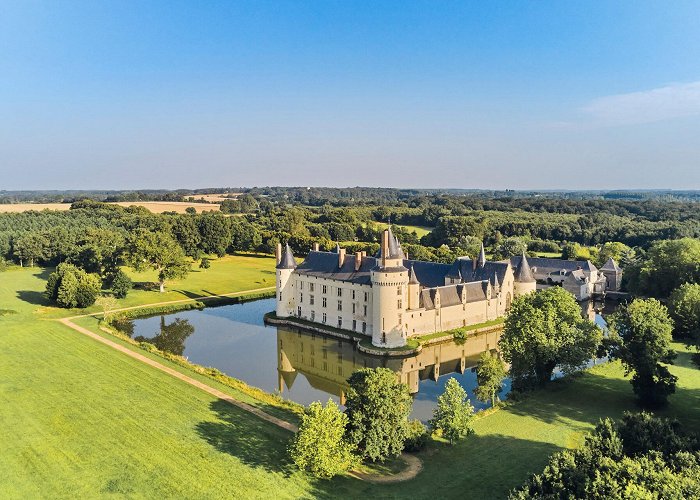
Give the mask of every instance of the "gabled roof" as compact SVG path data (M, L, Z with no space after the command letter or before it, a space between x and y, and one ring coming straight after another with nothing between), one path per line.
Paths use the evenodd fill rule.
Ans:
M532 273L527 257L524 252L517 266L515 273L514 279L519 282L526 283L530 283L536 281Z
M371 285L371 270L378 265L377 259L373 257L362 257L360 268L355 272L355 255L346 255L342 267L338 267L338 254L331 252L311 251L303 262L296 268L296 272L303 275L313 276L323 278L346 281L352 283L367 285Z
M276 269L296 269L297 265L292 252L288 244L286 244L285 248L281 257L280 263L276 267Z
M485 300L487 296L488 282L472 282L468 283L464 283L441 286L430 288L424 288L421 292L419 298L419 307L427 309L434 309L438 297L440 303L440 307L447 307L462 304L462 294L464 293L466 302L469 303Z
M621 269L613 258L609 258L605 264L599 269L602 271L610 271L619 272L622 270Z
M589 272L597 272L598 268L588 260L584 261L576 261L550 258L531 257L527 258L530 268L537 268L537 273L541 273L545 274L549 272L562 270L569 271L573 271L579 269ZM511 263L516 269L519 264L523 256L514 256L509 259Z

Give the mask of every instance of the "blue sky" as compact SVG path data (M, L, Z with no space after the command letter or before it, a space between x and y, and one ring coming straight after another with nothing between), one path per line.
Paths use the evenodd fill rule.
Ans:
M543 189L700 188L700 3L676 1L362 2L349 0L305 2L127 2L3 2L0 14L0 189L111 189L225 186L300 185Z

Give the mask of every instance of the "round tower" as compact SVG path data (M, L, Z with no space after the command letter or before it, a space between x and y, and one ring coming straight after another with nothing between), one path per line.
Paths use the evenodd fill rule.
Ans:
M389 229L383 232L378 265L371 272L373 307L372 343L376 346L389 348L405 346L406 342L406 333L403 322L403 316L408 306L408 295L409 273L403 264L404 255L398 242Z
M521 259L515 271L514 276L513 292L515 297L536 291L536 281L533 275L524 251L523 252Z
M277 254L279 256L276 268L276 277L277 299L276 313L278 317L288 317L294 314L294 301L293 280L290 279L297 265L288 243L282 253L280 250L282 244L278 244L278 250Z

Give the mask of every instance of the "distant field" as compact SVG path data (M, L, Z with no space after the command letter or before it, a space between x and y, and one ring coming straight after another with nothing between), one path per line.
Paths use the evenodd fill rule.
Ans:
M179 213L185 213L186 208L193 207L199 212L206 210L219 210L219 204L213 203L181 202L117 202L116 204L124 207L133 206L139 206L144 207L154 213L159 213L172 211ZM31 210L41 211L46 209L51 210L67 210L71 207L69 203L22 203L20 204L0 204L0 213L16 213Z
M410 232L416 232L417 236L420 238L425 235L431 232L435 228L431 227L421 226L406 225L394 224L397 226L405 229ZM388 227L390 224L379 222L376 224L381 227Z
M202 198L208 202L213 202L217 203L231 198L232 197L238 197L243 193L219 193L221 194L216 194L198 195L192 196L196 199L202 199Z

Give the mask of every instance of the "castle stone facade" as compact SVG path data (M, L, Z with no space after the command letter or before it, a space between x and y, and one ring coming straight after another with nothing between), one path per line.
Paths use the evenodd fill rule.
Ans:
M408 259L399 242L389 229L383 232L380 250L377 256L367 256L363 251L348 255L344 249L337 247L335 252L321 252L316 245L301 264L297 265L288 244L284 250L279 249L276 268L277 282L277 317L293 317L370 336L374 346L389 348L404 346L410 336L434 333L472 325L503 317L516 296L535 291L536 281L526 257L522 256L515 267L510 261L494 262L486 260L483 246L478 258L460 257L450 265Z

